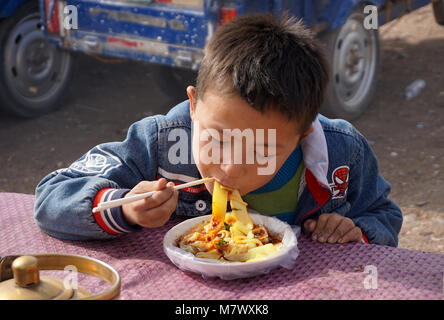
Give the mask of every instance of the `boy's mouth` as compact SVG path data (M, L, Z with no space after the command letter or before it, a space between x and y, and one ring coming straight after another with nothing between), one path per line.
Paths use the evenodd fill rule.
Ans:
M215 181L217 181L221 186L232 189L239 189L237 188L234 186L233 186L226 182L218 179L216 178L215 177Z
M213 183L216 181L223 187L231 189L239 189L234 186L233 186L229 183L219 179L215 177L214 176L214 180L211 183L215 184Z

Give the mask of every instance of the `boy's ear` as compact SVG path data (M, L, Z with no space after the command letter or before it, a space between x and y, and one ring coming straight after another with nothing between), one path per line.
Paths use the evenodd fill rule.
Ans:
M187 92L188 97L190 101L190 116L192 120L193 120L195 109L195 105L196 101L195 100L195 94L196 90L195 87L191 86L188 86L186 90Z

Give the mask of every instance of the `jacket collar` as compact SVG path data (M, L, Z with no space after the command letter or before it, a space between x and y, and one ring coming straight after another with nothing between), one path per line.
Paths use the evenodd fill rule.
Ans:
M329 164L327 144L323 128L318 118L312 123L313 132L301 141L304 164L306 168L304 177L305 181L304 182L314 199L318 205L307 212L299 219L299 222L318 210L331 199L331 193L327 178L328 168Z
M313 129L312 133L306 137L301 141L301 145L304 163L305 167L310 171L320 184L328 186L327 176L329 164L327 144L323 128L318 118L312 124Z

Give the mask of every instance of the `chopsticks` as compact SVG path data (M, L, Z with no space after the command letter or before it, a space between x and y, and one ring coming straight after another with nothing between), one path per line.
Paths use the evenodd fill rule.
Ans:
M97 207L93 208L92 212L94 213L116 207L136 201L142 199L152 196L156 191L153 191L145 193L139 194L125 198L108 201L100 203ZM185 188L202 184L206 182L214 181L214 178L204 178L202 179L193 181L175 186L174 187L175 190L179 190Z

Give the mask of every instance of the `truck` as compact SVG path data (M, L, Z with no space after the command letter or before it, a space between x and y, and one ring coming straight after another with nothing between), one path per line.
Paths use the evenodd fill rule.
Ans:
M0 106L8 112L21 117L36 117L55 110L61 106L73 74L75 52L101 57L135 60L169 66L170 75L158 74L159 87L170 95L178 88L187 86L180 72L186 70L196 74L204 54L204 46L219 26L245 14L267 12L274 14L288 13L302 20L324 44L331 66L331 81L327 91L322 111L326 115L350 120L360 116L369 105L374 97L380 62L380 41L378 27L401 16L431 3L437 23L444 25L444 0L123 0L0 0Z

